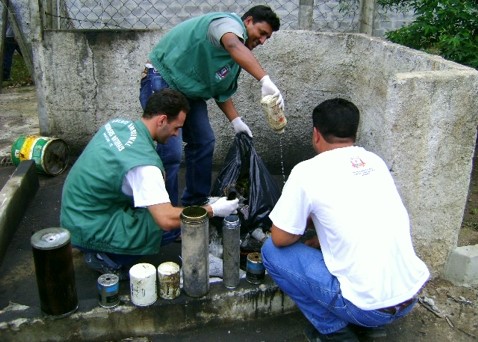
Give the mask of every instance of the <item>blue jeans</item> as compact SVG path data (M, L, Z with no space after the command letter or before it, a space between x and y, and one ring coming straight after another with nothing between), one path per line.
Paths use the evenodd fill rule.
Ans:
M328 334L340 330L350 323L366 327L375 327L387 324L409 313L415 305L416 301L402 310L394 314L390 314L377 310L363 310L357 307L342 296L339 282L336 277L330 274L324 262L323 256L320 250L307 246L299 242L286 247L275 247L270 237L262 246L262 256L264 265L269 274L283 292L291 298L309 321L321 334Z
M102 263L105 268L110 268L113 270L125 269L129 269L133 265L141 258L146 255L131 255L110 253L89 249L78 246L72 246L78 249L84 253L88 253L99 254L103 259L102 261L96 260L96 263ZM161 246L167 245L175 241L180 235L181 230L179 229L168 231L164 231L162 235Z
M182 156L183 140L185 144L184 148L186 167L186 185L181 198L182 206L199 205L206 203L209 196L212 182L212 165L215 142L214 134L208 118L207 103L203 100L194 100L188 98L190 109L180 134L176 137L170 137L165 144L157 144L157 151L162 160L166 173L166 188L170 197L171 202L174 206L178 205L179 192L178 185L178 175ZM164 80L159 73L153 69L149 69L146 76L141 80L140 97L141 104L144 110L148 99L151 94L169 86Z

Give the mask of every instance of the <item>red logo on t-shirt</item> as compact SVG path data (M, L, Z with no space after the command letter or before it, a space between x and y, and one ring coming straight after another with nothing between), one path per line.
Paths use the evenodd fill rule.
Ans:
M352 158L351 159L351 163L354 168L360 168L365 166L366 164L362 161L360 157L354 157Z

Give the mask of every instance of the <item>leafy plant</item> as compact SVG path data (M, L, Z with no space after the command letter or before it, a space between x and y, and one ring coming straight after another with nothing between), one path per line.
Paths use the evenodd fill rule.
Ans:
M472 0L379 0L378 3L388 8L392 8L398 6L402 9L414 9L416 18L411 24L385 34L386 38L394 42L413 48L440 55L445 58L478 69L478 1Z

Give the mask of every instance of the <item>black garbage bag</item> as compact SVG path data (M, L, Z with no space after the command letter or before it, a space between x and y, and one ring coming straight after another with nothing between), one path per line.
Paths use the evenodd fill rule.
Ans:
M238 213L241 220L241 236L245 233L250 232L257 228L262 228L263 231L269 231L272 224L268 216L278 200L281 193L279 186L267 169L264 163L255 150L252 139L246 133L240 133L235 136L234 141L229 150L224 162L223 167L214 183L212 191L212 196L237 196L240 200L240 209Z

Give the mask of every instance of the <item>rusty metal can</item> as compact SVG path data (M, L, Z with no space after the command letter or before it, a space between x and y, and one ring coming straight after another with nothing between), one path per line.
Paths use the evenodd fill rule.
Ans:
M179 265L173 262L163 262L158 267L158 275L160 291L160 297L164 299L174 299L180 295L180 269Z
M265 276L265 268L262 262L262 258L260 252L254 252L247 255L246 272L246 279L249 283L254 284L261 284Z
M98 297L99 305L105 308L111 308L117 306L119 303L119 277L114 274L103 274L97 279Z

